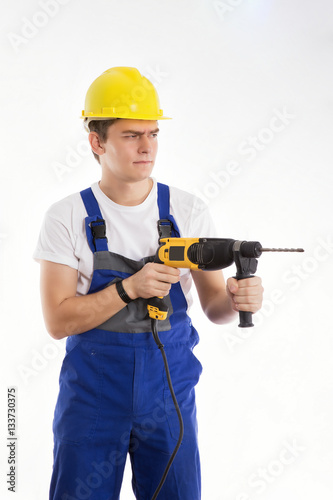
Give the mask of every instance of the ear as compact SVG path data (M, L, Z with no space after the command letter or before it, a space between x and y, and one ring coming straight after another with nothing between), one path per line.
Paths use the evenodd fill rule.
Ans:
M102 156L105 152L105 151L104 147L103 147L98 134L95 132L90 132L88 137L91 148L94 153L100 156L101 154Z

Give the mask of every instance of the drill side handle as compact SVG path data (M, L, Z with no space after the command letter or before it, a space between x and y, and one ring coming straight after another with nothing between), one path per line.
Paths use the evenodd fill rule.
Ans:
M253 327L254 325L252 321L252 314L254 313L247 311L240 311L239 314L239 318L240 322L238 326L241 327L245 328L249 327Z
M253 313L249 311L239 311L239 324L238 326L242 328L253 327L254 325L252 319L252 317ZM251 275L245 276L239 278L236 273L235 279L239 280L248 278L252 278L255 276Z
M258 261L253 257L245 257L242 251L242 242L237 241L234 245L233 249L234 261L236 265L237 272L234 278L238 280L246 279L254 277L253 273L255 273L257 269L257 265ZM252 312L248 311L239 311L239 319L240 321L238 326L242 328L253 327L254 325L252 321ZM244 253L246 254L246 248Z

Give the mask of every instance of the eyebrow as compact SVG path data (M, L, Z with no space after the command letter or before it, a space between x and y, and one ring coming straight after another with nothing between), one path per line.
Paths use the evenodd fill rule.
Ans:
M145 133L146 132L142 132L134 130L126 130L121 132L123 133L121 134L130 134L128 133L137 135L141 136L139 135L144 135ZM151 135L151 133L155 133L159 132L159 128L157 128L149 132Z

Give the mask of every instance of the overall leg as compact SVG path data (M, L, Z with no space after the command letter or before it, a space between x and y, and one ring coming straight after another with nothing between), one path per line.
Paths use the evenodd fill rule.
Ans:
M118 500L122 483L123 473L127 452L127 447L123 446L122 443L113 445L106 442L97 444L95 440L79 446L62 443L55 439L54 448L54 466L50 489L50 500Z
M50 489L50 500L118 500L129 443L131 427L132 401L133 357L130 349L81 341L65 357L60 377L60 390L54 417L54 465Z
M169 459L176 445L179 434L179 423L176 411L172 400L165 373L162 375L163 383L161 388L152 391L151 377L148 373L151 367L155 369L155 374L162 368L164 372L162 356L158 351L158 359L154 360L159 364L159 369L151 362L146 364L146 382L144 388L150 392L150 403L149 413L139 416L134 420L132 433L131 458L133 474L133 489L138 500L150 500L154 493L162 476ZM199 378L202 369L200 364L189 348L182 346L172 347L166 346L165 350L167 357L174 389L181 410L184 426L184 437L181 445L158 497L158 500L199 500L201 496L200 462L198 447L196 413L194 388Z

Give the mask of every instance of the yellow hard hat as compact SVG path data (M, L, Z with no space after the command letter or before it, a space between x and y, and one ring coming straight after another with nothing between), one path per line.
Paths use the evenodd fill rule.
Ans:
M163 112L160 108L159 100L157 92L154 86L147 78L143 77L136 68L128 67L113 67L101 74L90 86L87 92L85 102L85 108L82 112L82 118L99 119L122 118L130 119L157 120L170 119L167 117L163 116Z

